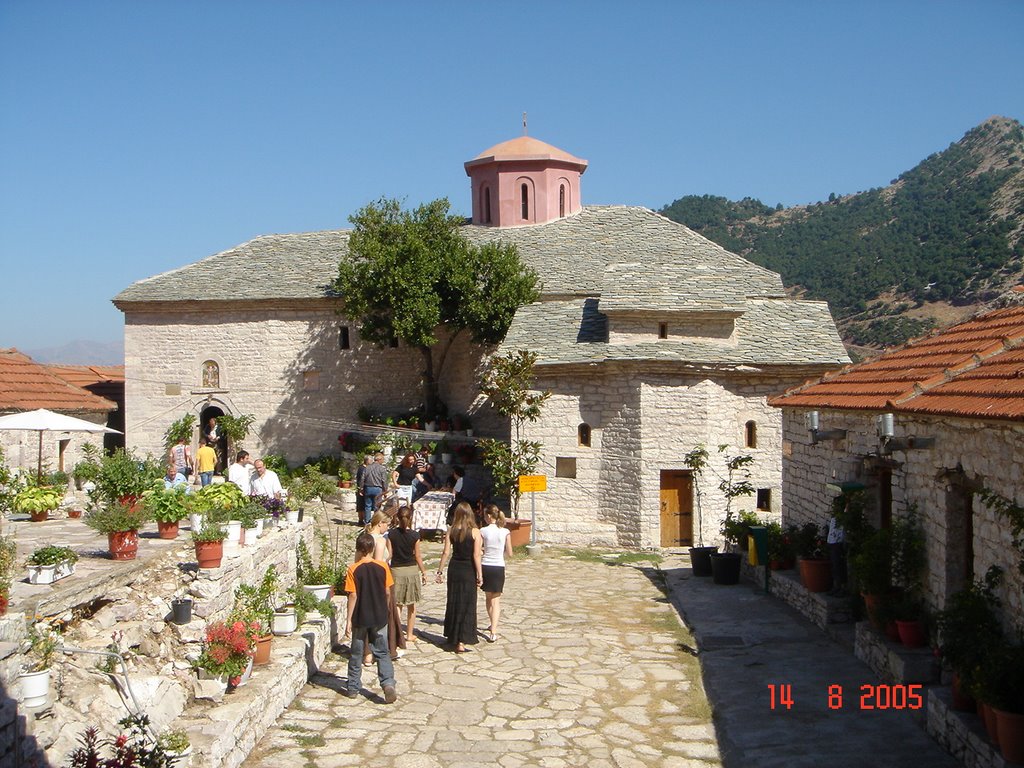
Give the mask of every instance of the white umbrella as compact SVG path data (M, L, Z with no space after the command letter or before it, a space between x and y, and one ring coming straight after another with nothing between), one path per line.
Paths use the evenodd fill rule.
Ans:
M43 432L78 432L122 434L118 431L92 422L43 409L31 411L16 413L0 417L0 431L39 431L39 454L37 470L37 476L41 479L41 467Z

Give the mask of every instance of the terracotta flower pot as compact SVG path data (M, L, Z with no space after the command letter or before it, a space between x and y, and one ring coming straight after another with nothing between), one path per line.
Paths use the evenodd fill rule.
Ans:
M1009 763L1024 763L1024 714L1010 713L997 709L993 709L994 715L997 722L998 741L1003 758Z
M801 582L808 591L817 593L829 591L832 583L830 562L826 559L817 559L799 558L799 565Z
M44 510L40 512L30 512L30 518L32 522L40 522L48 520L49 512L48 510Z
M79 509L73 509L68 511L68 517L72 519L77 519L82 518L83 510Z
M223 556L223 541L196 541L195 546L196 554L199 568L215 568L220 567Z
M911 648L919 648L926 645L928 639L923 622L916 620L907 621L901 620L896 620L897 629L901 643L906 647Z
M513 518L506 521L506 527L510 532L510 539L513 547L529 544L531 537L531 521L526 519L517 519Z
M954 672L952 680L952 704L954 709L958 711L969 712L977 712L977 703L974 698L962 690L959 675Z
M108 533L108 548L112 559L117 561L135 559L137 552L139 539L138 532L134 531L120 531Z
M272 633L258 638L257 639L253 665L264 665L269 663L271 654L273 637Z
M998 723L994 709L986 703L978 701L979 711L979 715L981 716L985 729L990 741L995 745L999 747L1000 741L998 727Z
M179 530L179 521L167 522L158 521L157 524L159 538L171 540L177 538Z
M6 595L0 594L0 616L6 615L8 605L9 603L9 599Z

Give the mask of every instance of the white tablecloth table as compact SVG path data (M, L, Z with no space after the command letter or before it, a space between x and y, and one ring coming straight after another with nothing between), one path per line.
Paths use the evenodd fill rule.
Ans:
M436 530L447 531L446 517L447 512L454 500L454 494L441 491L433 491L426 494L415 502L413 506L413 514L412 529L417 530Z

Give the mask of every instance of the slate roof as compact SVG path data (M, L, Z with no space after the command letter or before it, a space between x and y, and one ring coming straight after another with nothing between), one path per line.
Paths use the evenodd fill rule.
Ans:
M505 345L532 338L545 340L537 349L544 361L592 359L693 359L732 362L843 364L848 360L825 304L786 299L780 276L724 249L686 227L643 207L591 206L571 216L543 224L499 229L468 224L461 230L473 242L503 241L517 245L522 260L539 274L542 286L542 305L520 310ZM337 262L347 252L348 230L262 236L190 265L134 283L113 299L124 310L139 302L162 302L337 298L329 286L337 274ZM577 341L604 344L601 334L607 335L606 315L615 312L726 312L739 317L740 346L730 348L717 343L660 341L656 344L610 345L600 351L586 346L571 349Z
M608 344L608 317L600 312L604 299L591 298L537 302L521 309L517 314L502 345L505 349L526 348L538 352L542 364L645 360L679 361L705 365L842 365L848 358L834 325L826 303L780 299L753 299L746 302L746 310L736 321L736 345L714 341L661 339L652 338L650 342L627 344Z
M954 416L1024 420L1024 306L992 311L886 353L870 361L848 367L771 400L774 406L906 412Z
M15 349L0 349L0 412L28 411L43 408L60 412L108 412L117 409L117 405L111 401L97 396L69 382Z

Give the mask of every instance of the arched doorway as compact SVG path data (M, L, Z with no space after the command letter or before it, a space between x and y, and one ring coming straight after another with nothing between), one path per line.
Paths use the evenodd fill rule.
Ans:
M213 446L217 454L216 472L223 473L230 462L228 455L228 439L221 429L217 429L217 437L216 442ZM200 438L207 437L211 430L211 419L215 421L219 417L225 415L223 409L215 405L207 405L200 413Z

